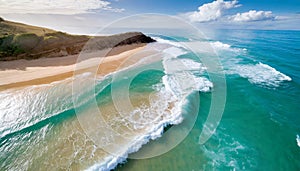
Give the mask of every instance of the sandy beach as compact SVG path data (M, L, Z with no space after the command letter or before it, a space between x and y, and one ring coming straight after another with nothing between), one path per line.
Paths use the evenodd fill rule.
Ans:
M0 90L2 90L30 85L45 84L65 79L74 75L74 71L76 68L76 74L81 72L85 72L91 70L97 70L98 74L104 75L117 70L122 62L126 60L131 56L135 54L144 48L144 43L139 45L128 45L116 48L112 51L108 50L88 54L84 54L85 58L81 53L80 62L78 59L78 55L73 55L62 57L46 58L42 58L34 60L24 60L6 61L0 62ZM101 64L99 65L100 60ZM81 59L86 58L83 60Z

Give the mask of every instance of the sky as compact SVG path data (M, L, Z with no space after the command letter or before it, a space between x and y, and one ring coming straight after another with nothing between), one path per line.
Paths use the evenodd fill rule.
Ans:
M52 28L58 30L78 34L91 34L100 28L110 23L123 17L146 13L153 13L164 14L177 17L197 27L201 28L205 27L209 29L245 29L300 30L300 0L238 0L150 0L58 0L0 0L0 14L4 19Z

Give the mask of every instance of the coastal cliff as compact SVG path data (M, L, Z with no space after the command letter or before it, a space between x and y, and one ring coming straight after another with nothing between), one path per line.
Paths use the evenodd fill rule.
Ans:
M35 59L43 57L59 57L63 56L79 54L88 41L88 49L85 46L85 50L101 50L111 48L127 45L136 44L150 43L156 41L140 32L131 32L107 36L98 36L76 35L72 35L58 31L40 27L32 26L20 23L13 22L4 20L5 19L0 18L0 61L6 61L20 59Z

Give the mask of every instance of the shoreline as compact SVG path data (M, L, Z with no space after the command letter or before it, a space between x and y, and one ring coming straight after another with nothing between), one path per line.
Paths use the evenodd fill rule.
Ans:
M108 74L115 71L119 69L119 66L131 56L137 53L143 49L147 44L135 44L133 45L127 45L118 47L111 50L109 49L104 50L97 53L91 53L86 55L92 55L86 59L82 60L78 62L78 56L81 54L76 55L72 55L61 57L46 58L42 58L34 60L26 60L22 59L13 61L0 62L0 91L8 89L22 87L26 86L44 84L48 84L52 82L63 80L71 77L75 74L79 72L87 72L90 68L94 71L97 70L97 74ZM80 67L80 70L75 70L78 63ZM103 66L101 66L101 71L99 71L99 64ZM101 63L98 62L101 60ZM99 57L99 53L101 54Z

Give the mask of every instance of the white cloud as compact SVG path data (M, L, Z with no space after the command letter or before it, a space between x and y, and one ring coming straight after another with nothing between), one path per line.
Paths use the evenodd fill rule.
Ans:
M111 7L110 5L111 3L105 0L0 0L0 13L4 14L7 13L7 14L12 13L28 13L35 14L33 13L42 14L73 14L88 13L93 11L94 10L106 10L118 12L125 10L123 9L116 9Z
M227 9L235 8L240 6L242 5L239 5L237 0L230 1L216 0L217 1L212 1L214 2L204 4L198 8L198 11L191 12L187 14L189 19L193 22L202 22L213 21L218 19L223 16L224 11L229 10Z
M231 20L239 22L255 21L259 21L266 20L275 19L275 18L272 13L271 11L262 11L250 10L249 12L239 13L237 13L237 14L230 17Z

